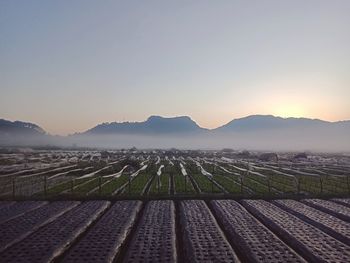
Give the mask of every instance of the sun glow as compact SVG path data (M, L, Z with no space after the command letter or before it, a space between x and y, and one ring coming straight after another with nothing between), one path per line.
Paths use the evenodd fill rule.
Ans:
M305 117L305 112L303 108L298 105L281 105L281 106L277 108L274 112L275 115L286 118L289 117Z

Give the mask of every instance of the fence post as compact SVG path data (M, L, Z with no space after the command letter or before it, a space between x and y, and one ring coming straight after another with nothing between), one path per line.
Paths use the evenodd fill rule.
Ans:
M300 193L300 181L298 177L296 176L295 175L296 189L298 196Z
M212 183L212 193L214 193L214 175L216 171L216 167L214 162L213 166L213 170L211 179Z
M102 193L102 184L101 186L102 182L102 178L100 174L99 179L99 195L103 194Z
M172 191L170 191L172 195L174 196L175 194L175 186L174 175L172 171L170 173L171 178L170 176L170 178L171 182L170 180L170 190L172 189ZM172 185L172 188L171 187Z
M74 189L74 178L72 178L71 183L71 193L73 193Z
M13 175L12 184L12 196L14 200L15 198L15 192L16 190L15 185L15 181L16 177L14 176Z
M160 191L160 175L157 174L157 185L158 195Z
M214 193L214 184L213 177L211 177L211 192Z
M243 178L241 174L240 178L240 182L241 194L243 194Z
M47 175L44 175L44 195L46 198L47 194Z

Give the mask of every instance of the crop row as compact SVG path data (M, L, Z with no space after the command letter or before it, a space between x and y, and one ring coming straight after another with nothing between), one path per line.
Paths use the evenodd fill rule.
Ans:
M324 200L314 199L306 199L301 202L290 200L263 201L246 199L239 202L231 200L213 200L207 203L202 200L188 200L175 202L170 200L141 202L142 201L117 201L112 205L107 201L87 201L82 203L75 201L39 202L0 202L0 211L11 211L0 225L0 257L3 262L176 262L344 262L350 262L349 223L328 213L305 204L309 202L322 204ZM348 199L336 199L337 202L348 202Z
M291 200L278 200L274 201L274 205L275 204L283 209L296 216L313 225L317 225L317 227L321 229L325 232L334 237L340 240L345 244L350 245L350 223L344 221L339 219L338 218L326 213L297 201Z
M208 176L203 175L197 167L189 166L185 166L188 167L189 175L190 178L192 178L202 193L221 193L222 191L214 182L216 181L212 178L208 178L210 177Z
M31 210L24 214L13 219L0 224L0 251L2 251L14 243L19 241L27 236L32 233L40 227L52 221L58 217L78 204L78 202L73 202L59 201L37 207L37 209ZM16 207L12 207L13 211L15 211ZM22 204L30 204L27 202Z
M166 166L164 170L169 172L173 177L173 185L174 193L177 194L183 194L181 195L188 194L195 194L196 192L194 188L184 165L179 162L174 162L174 166Z
M204 158L195 157L179 158L169 162L169 158L162 159L157 156L149 161L137 162L135 167L141 164L148 163L149 167L137 176L133 177L130 184L129 173L116 175L125 165L121 159L103 163L97 163L93 161L82 164L56 166L31 170L24 173L17 173L0 176L0 196L23 196L50 197L60 195L73 195L77 196L96 195L109 196L107 195L140 196L149 194L163 196L176 194L181 195L201 193L210 194L217 194L228 193L236 195L240 194L261 196L263 195L276 196L284 194L293 194L318 195L345 194L350 192L350 176L346 167L321 166L313 165L306 166L301 163L293 164L281 162L277 163L251 163L244 161L227 162L216 159L208 160ZM160 165L164 166L162 174L157 178L157 170ZM183 170L188 171L185 176Z
M222 200L218 201L212 201L211 204L218 218L231 242L236 245L237 249L246 260L252 262L304 262L302 258L293 251L270 231L248 212L238 203L232 200Z
M332 215L348 222L350 222L350 208L327 200L315 199L306 199L302 201L304 202L308 205L318 209L327 213L332 214Z
M2 223L21 215L29 211L44 205L48 202L42 202L28 201L26 202L17 202L13 204L9 205L4 205L0 206L0 223Z
M243 204L252 214L258 218L273 231L277 234L296 251L302 255L310 262L348 262L350 259L350 250L348 246L334 238L328 235L316 227L307 223L295 216L266 201L260 200L244 200Z
M141 207L141 201L120 201L122 202L117 202L110 208L84 237L64 256L63 261L66 262L112 262L114 257L121 251L121 247L129 233L139 211Z
M350 207L350 198L335 198L331 200L335 202L336 202L345 206Z
M64 252L69 246L80 234L84 232L89 225L98 218L99 214L105 210L110 203L106 201L88 201L69 211L50 224L48 224L40 228L35 232L24 239L5 250L1 255L2 260L5 262L47 262L51 261L60 254Z
M148 194L151 195L169 195L170 193L171 181L171 177L169 173L165 171L164 170L164 165L160 165L157 173L154 177L150 186L150 188Z
M128 248L124 261L125 262L176 262L176 245L175 222L175 209L173 201L165 200L167 201L152 201L147 204L140 222L137 226L137 228Z
M189 200L181 202L181 209L180 207L182 232L184 245L184 252L185 262L238 262L238 259L233 249L223 234L206 204L201 200Z

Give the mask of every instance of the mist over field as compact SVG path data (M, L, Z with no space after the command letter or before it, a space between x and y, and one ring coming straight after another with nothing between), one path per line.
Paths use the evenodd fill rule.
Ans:
M221 134L208 134L181 136L149 135L87 135L63 137L58 136L54 136L37 137L37 136L17 138L0 138L0 145L5 146L48 146L71 147L86 147L114 149L136 147L142 149L160 148L165 149L173 148L182 149L214 149L231 148L239 150L284 151L308 151L331 152L350 152L350 145L349 134L344 131L333 131L318 133L312 131L276 132L270 131L260 132Z
M109 148L128 148L134 146L138 148L167 148L190 149L220 149L225 148L258 150L291 151L303 151L308 150L312 151L335 152L350 152L350 145L349 134L343 131L335 131L319 133L314 133L314 131L277 132L271 131L266 131L264 132L237 133L227 134L209 134L182 136L170 136L114 135L88 135L78 138L68 138L70 145L74 144L82 146Z

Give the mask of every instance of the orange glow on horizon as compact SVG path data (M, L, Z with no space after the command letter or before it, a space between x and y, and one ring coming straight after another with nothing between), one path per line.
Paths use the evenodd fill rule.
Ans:
M285 118L293 117L297 118L304 117L307 115L304 109L298 105L282 105L272 112L273 114L273 115Z

